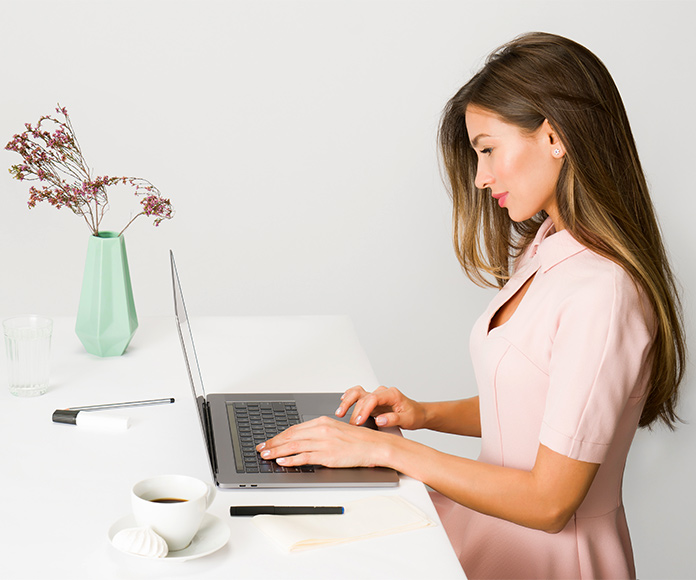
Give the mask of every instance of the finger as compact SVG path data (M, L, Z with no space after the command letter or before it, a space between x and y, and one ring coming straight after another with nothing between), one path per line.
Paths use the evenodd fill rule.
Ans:
M311 430L319 426L329 423L340 423L327 417L319 417L314 419L293 425L272 438L256 446L256 450L260 452L265 449L274 448L286 444L290 441L296 440L309 439L313 436Z
M362 386L356 386L347 390L341 397L341 402L335 413L336 416L341 417L345 416L346 413L354 403L367 394Z
M260 452L264 449L276 447L297 436L297 432L300 431L305 423L299 423L288 428L277 435L257 445L256 448L257 452Z
M375 411L383 407L389 409L395 404L397 400L391 390L383 386L378 388L372 393L368 394L356 403L350 421L351 424L358 425L364 424L368 417L375 414Z
M326 418L319 418L308 422L296 425L257 447L263 459L272 460L281 457L295 456L304 453L316 451L326 448L329 434L333 432L332 425L339 422Z
M297 442L292 442L294 443L283 444L265 449L260 452L262 459L267 460L277 460L278 458L298 455L303 452Z
M313 453L311 449L303 450L303 446L287 445L272 449L264 450L261 454L262 459L269 461L275 460L278 464L287 466L300 465L304 465L317 462L312 460Z
M400 419L399 414L394 412L390 412L381 414L375 417L375 422L378 427L390 427L399 425Z
M315 465L319 462L311 459L312 455L308 453L302 453L292 456L284 457L280 457L275 461L280 465L286 467L290 467L308 465Z
M379 404L379 399L377 395L377 390L373 393L368 393L358 401L356 402L349 422L354 425L362 425L372 413Z
M275 459L281 456L293 455L306 450L308 443L308 437L302 430L291 428L282 433L257 446L257 450L264 459Z

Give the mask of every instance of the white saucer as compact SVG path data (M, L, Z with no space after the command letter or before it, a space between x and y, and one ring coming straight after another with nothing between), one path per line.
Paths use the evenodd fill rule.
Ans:
M226 545L230 536L230 528L216 516L206 513L200 528L189 546L184 549L175 552L171 552L164 558L156 558L135 554L121 550L113 544L114 536L121 530L138 526L132 514L121 518L110 527L108 534L109 539L116 549L132 556L149 560L182 561L198 558L211 554Z

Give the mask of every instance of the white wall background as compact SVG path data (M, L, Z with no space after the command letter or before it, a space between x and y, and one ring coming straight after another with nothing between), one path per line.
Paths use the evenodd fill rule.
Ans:
M693 257L695 95L693 27L696 5L677 1L357 1L156 1L0 1L0 137L2 144L60 103L68 108L81 143L96 173L150 178L175 205L177 216L156 230L142 217L126 235L139 316L172 315L167 249L175 249L190 311L195 315L350 314L380 380L423 400L468 396L475 392L467 345L470 326L493 294L470 283L460 271L450 245L450 204L439 174L435 143L437 122L445 102L479 66L488 52L523 31L544 30L569 36L594 50L612 71L625 100L675 268L683 284L687 321L693 318L696 272ZM626 468L625 497L640 578L688 578L696 576L694 547L696 411L692 367L680 410L688 423L675 432L639 432ZM32 312L71 316L77 309L88 231L77 216L45 206L27 210L28 186L12 179L0 171L0 310L4 315ZM129 190L113 190L106 229L120 229L137 206ZM432 433L412 436L451 452L475 456L478 444ZM0 150L0 166L19 162L17 154Z

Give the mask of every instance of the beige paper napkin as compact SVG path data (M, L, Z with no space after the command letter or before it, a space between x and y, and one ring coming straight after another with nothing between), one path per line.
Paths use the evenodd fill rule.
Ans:
M341 515L294 515L290 516L258 515L253 518L254 524L270 537L285 551L294 552L403 532L437 525L424 514L409 502L397 496L375 496L354 501L345 505L345 512Z

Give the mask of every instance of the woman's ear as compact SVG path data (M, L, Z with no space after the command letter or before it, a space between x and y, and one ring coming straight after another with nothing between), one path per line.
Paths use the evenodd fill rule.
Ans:
M548 141L551 154L554 158L561 159L565 154L565 149L561 141L556 132L546 118L541 127L544 136Z

